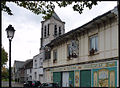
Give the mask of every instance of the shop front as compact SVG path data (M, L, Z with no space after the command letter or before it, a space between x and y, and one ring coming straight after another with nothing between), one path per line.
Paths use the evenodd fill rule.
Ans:
M86 64L74 65L61 67L51 68L50 67L49 71L52 75L51 78L52 80L51 81L55 83L58 83L60 86L65 87L72 87L70 86L77 87L117 87L117 65L118 67L117 62L117 60L112 60L114 61L97 62L97 63Z

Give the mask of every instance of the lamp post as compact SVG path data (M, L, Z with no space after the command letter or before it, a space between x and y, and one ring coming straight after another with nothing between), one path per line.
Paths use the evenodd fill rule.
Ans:
M13 25L9 25L6 29L7 35L8 40L9 38L9 87L11 87L11 43L13 36L14 38L14 33L15 31L13 27L11 26Z

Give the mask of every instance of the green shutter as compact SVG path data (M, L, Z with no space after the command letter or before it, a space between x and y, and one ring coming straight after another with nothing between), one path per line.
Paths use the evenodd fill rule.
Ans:
M82 70L84 71L80 71L80 87L91 87L91 70Z
M61 75L62 75L61 72L53 72L53 81L54 83L58 83L59 85L60 87L62 82Z
M69 86L71 83L74 88L74 71L70 71L72 72L69 72Z

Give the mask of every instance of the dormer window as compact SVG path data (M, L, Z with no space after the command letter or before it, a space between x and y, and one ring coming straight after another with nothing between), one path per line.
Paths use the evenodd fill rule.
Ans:
M59 27L59 35L61 35L61 27Z
M57 36L57 25L55 25L54 28L54 36Z
M44 37L46 37L46 27L45 25L44 33Z

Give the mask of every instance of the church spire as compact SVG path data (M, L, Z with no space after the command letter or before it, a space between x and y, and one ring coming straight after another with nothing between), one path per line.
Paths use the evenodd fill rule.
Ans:
M58 15L57 15L55 11L54 11L51 17L53 17L58 20L61 21L61 20Z

